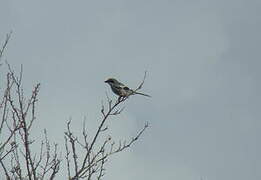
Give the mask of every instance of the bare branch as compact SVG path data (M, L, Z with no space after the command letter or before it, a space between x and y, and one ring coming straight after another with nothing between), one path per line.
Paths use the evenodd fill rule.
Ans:
M138 134L134 137L127 143L126 144L126 140L123 144L122 146L120 142L118 149L114 150L112 150L113 148L111 150L110 155L113 154L117 153L124 150L125 149L130 147L133 143L139 139L139 138L143 133L146 129L147 128L149 127L148 123L146 122L143 128L143 129L140 130Z
M67 167L68 179L71 179L70 166L70 161L69 156L70 154L68 144L68 140L66 136L64 136L65 140L66 155L65 157L66 159Z
M142 81L136 89L134 90L135 92L141 89L142 88L146 78L147 72L148 71L145 71L144 76Z
M2 169L6 169L6 172L11 172L10 178L17 179L30 179L28 180L44 179L48 174L49 179L53 179L59 170L59 166L61 161L57 153L57 144L54 145L54 151L55 152L51 153L51 147L48 139L46 129L44 132L45 137L45 141L41 141L41 147L39 156L31 151L31 144L35 143L30 137L30 131L32 127L34 120L36 119L35 114L37 99L40 87L40 84L38 84L33 88L31 96L26 100L23 89L22 84L23 68L22 66L18 77L16 75L10 65L6 62L9 71L7 74L7 82L3 100L0 104L0 110L2 119L0 121L0 134L2 134L4 126L7 129L5 130L10 132L6 140L2 141L2 139L0 145L1 151L0 156L0 160L2 163ZM3 158L9 158L11 164L7 166L3 163ZM8 142L12 148L6 149ZM25 167L24 174L20 167ZM19 142L21 142L21 148L18 149ZM8 115L9 111L11 115L9 119ZM13 142L10 142L12 138L13 138ZM10 167L10 171L6 167ZM19 156L24 157L19 159Z
M1 49L0 50L0 60L1 62L1 58L3 55L4 50L5 50L8 43L11 37L12 31L10 32L7 34L6 33L6 38L4 44L3 44Z
M32 138L31 131L34 127L33 125L36 118L36 109L40 87L40 84L36 84L33 88L30 96L26 96L23 87L23 66L21 65L20 70L17 75L10 65L6 62L8 70L4 92L0 99L0 168L7 180L25 180L42 180L46 179L51 180L55 179L60 167L61 161L61 156L58 156L58 145L49 141L46 130L44 130L44 139L39 144L39 153L35 153L32 149L32 145L38 140ZM65 155L68 179L73 180L85 179L89 180L94 179L100 180L104 178L107 163L111 155L121 152L130 147L136 142L148 127L148 123L145 123L144 127L138 131L136 135L128 140L123 139L116 144L110 134L109 123L110 118L121 114L125 108L123 105L129 97L120 97L114 101L106 94L106 104L102 102L101 113L101 118L94 134L89 134L84 120L82 131L79 137L74 134L71 129L71 119L67 124L66 132L64 133L65 147ZM12 33L8 33L2 48L0 46L0 61ZM141 90L146 78L146 71L143 79L134 92ZM5 132L5 136L1 135Z
M129 97L122 97L118 98L118 100L114 102L109 98L106 93L107 101L107 109L105 109L105 106L102 101L101 113L103 117L91 141L87 141L87 135L86 130L84 125L83 129L83 133L84 144L80 142L77 138L73 136L69 128L67 128L66 136L70 139L70 137L74 137L74 141L69 141L65 138L65 144L71 143L71 147L73 155L72 156L73 161L78 160L74 156L74 148L76 148L76 141L80 148L85 149L86 153L81 164L81 166L75 174L71 178L69 171L70 171L69 162L69 149L68 151L69 146L67 144L67 163L68 175L71 180L75 179L84 178L90 180L93 175L97 173L97 179L102 179L105 173L105 168L104 166L110 156L117 153L121 152L130 147L134 142L138 140L141 135L148 127L148 123L145 123L144 127L138 132L138 134L129 141L124 140L122 144L121 141L116 148L114 142L110 143L112 138L110 136L104 140L99 148L95 147L99 145L98 137L101 136L101 133L109 129L105 124L108 120L110 116L115 116L121 114L125 107L119 107L122 103L126 101ZM143 80L136 90L141 89L144 83L146 76L146 71Z

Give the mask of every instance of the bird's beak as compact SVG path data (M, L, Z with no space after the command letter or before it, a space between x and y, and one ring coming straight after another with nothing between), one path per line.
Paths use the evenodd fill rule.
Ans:
M108 80L105 80L107 81L103 81L106 83L108 83Z

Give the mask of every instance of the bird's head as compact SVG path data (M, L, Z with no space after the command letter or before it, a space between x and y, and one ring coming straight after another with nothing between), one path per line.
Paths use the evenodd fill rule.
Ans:
M110 78L105 81L103 82L110 84L108 85L116 84L119 82L117 80L113 78Z

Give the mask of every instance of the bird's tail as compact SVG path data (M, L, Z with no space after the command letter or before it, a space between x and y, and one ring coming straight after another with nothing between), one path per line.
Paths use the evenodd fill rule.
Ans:
M148 97L152 97L150 95L142 93L136 92L134 93L137 94L142 95Z

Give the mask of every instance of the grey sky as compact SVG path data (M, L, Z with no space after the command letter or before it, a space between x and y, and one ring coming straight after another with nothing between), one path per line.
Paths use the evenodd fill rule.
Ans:
M66 0L25 1L2 0L0 8L0 38L2 42L6 33L13 29L12 39L9 44L5 56L14 67L19 68L20 63L24 65L25 86L29 91L34 82L42 82L40 97L38 122L36 122L37 130L46 128L53 139L63 144L63 132L68 118L72 116L75 131L79 130L85 114L92 128L99 119L101 101L106 98L105 93L111 90L102 82L108 77L115 77L133 87L139 83L143 76L144 70L149 72L143 91L152 95L152 99L141 97L133 97L126 103L127 107L122 116L113 120L111 126L114 132L115 138L132 136L146 121L150 122L151 127L137 144L130 150L114 157L109 165L106 178L110 180L117 179L131 180L136 179L148 179L152 180L165 179L198 180L202 177L207 180L247 180L261 180L261 145L260 141L261 133L260 63L261 31L261 0L178 0L174 1L166 0L131 0L70 1Z

